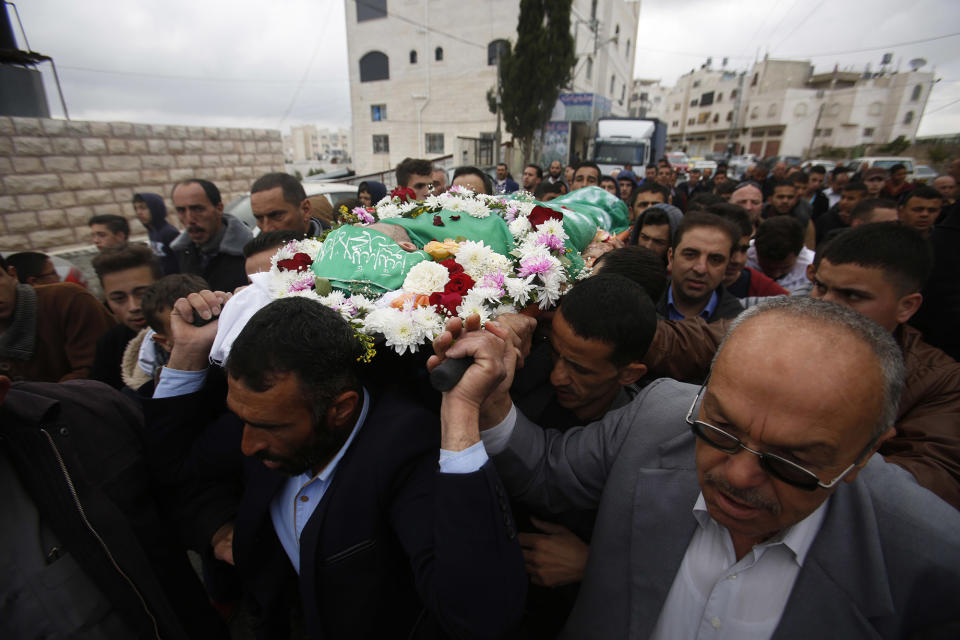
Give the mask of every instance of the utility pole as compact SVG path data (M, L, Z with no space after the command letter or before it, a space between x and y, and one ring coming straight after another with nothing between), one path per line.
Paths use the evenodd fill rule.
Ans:
M496 91L496 119L495 142L496 148L494 156L496 165L503 161L501 155L502 150L501 139L501 94L502 90L501 75L501 51L498 45L496 53L496 76L497 80Z
M813 156L814 142L821 118L823 114L825 106L825 103L821 103L819 107L817 116L811 136L810 143L808 149L808 158Z

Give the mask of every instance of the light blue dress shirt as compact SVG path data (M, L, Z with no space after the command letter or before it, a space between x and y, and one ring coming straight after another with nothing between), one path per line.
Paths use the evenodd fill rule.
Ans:
M674 305L673 284L668 288L667 299L667 305L669 320L683 320L687 317L679 312ZM718 295L716 291L713 291L707 304L698 316L708 321L718 305Z

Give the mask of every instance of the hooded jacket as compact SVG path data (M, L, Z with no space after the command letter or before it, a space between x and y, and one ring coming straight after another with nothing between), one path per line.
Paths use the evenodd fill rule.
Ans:
M672 242L678 227L683 220L684 214L680 209L672 205L665 203L658 203L649 208L655 208L663 211L667 214L670 232L670 241ZM643 225L643 220L648 209L636 219L631 231L628 244L631 245L637 245L639 240L639 233Z
M365 190L370 194L372 204L375 205L387 195L387 188L383 183L376 181L364 181L358 185L358 192Z
M160 263L164 275L179 273L180 269L176 255L170 245L178 235L178 230L166 220L167 216L167 211L162 197L156 194L144 192L135 194L134 198L142 199L150 212L150 224L144 224L148 232L149 244Z

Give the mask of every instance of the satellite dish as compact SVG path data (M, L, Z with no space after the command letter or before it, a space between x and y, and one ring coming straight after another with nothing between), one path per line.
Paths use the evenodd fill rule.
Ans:
M927 64L927 60L923 58L916 58L911 60L910 60L909 64L912 71L916 71L921 68Z

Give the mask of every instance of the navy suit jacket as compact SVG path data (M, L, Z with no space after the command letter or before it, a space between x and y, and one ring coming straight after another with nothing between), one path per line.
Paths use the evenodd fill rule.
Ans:
M515 625L522 612L526 583L523 561L505 492L491 462L470 474L444 474L438 472L439 428L437 416L393 393L373 398L366 420L338 465L332 482L301 534L301 575L297 576L276 535L270 515L270 502L289 477L266 468L258 459L237 457L242 426L231 413L211 425L191 443L184 418L201 406L203 391L183 397L149 401L158 453L171 465L175 451L189 444L190 454L177 474L182 517L194 524L194 540L208 543L214 530L235 515L234 557L260 638L287 638L291 609L299 599L308 636L312 638L378 638L499 637ZM242 460L242 493L238 494L226 470L235 459ZM215 478L204 477L204 467L218 470Z

